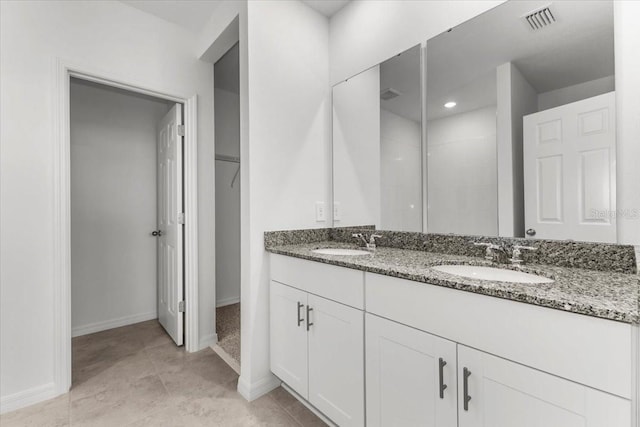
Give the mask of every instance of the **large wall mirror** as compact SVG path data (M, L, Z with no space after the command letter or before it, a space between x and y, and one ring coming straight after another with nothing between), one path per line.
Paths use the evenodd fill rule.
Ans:
M374 224L381 229L407 231L608 242L616 242L615 203L615 93L613 7L612 1L571 2L515 1L511 0L426 42L426 120L421 130L420 46L414 48L333 87L333 149L335 226Z
M613 6L611 1L567 2L509 1L427 42L427 159L428 231L432 232L616 242L615 211L615 104Z
M421 231L423 219L422 140L421 46L416 46L333 87L333 160L334 226L372 225L389 230Z

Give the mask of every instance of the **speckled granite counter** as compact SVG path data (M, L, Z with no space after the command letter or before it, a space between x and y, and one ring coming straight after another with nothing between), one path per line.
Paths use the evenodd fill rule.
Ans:
M335 265L471 292L627 323L640 323L639 305L640 299L640 284L639 275L608 271L602 271L537 264L524 265L519 270L552 278L556 282L548 284L527 284L498 282L470 279L437 271L430 268L436 265L448 264L493 265L482 258L468 256L386 247L379 247L374 254L359 256L340 256L315 254L311 251L320 248L356 248L356 245L327 240L314 242L267 246L269 252ZM498 264L499 267L518 269L508 265Z

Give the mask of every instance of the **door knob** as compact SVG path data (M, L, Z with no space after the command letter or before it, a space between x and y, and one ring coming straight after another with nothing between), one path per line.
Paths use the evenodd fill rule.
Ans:
M526 230L526 234L529 236L535 236L536 232L536 230L531 228Z
M155 230L150 234L153 236L158 237L162 236L162 231L160 230Z

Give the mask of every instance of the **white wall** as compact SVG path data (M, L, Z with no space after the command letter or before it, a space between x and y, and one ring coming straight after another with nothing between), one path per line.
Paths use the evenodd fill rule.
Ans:
M634 1L615 1L614 6L614 19L616 87L617 140L616 144L617 164L617 227L618 243L640 245L640 169L638 165L640 158L640 83L640 28L634 18L640 15L640 2Z
M333 219L336 226L348 226L370 224L380 227L381 212L381 158L380 137L381 133L380 114L380 69L376 66L334 86L332 90L333 118L332 126L333 132L333 202L338 204L341 212L340 220Z
M613 75L605 77L550 91L538 94L538 111L544 110L567 104L606 93L611 92L615 90L615 78Z
M381 213L380 228L384 230L397 230L422 232L422 164L421 151L422 131L421 124L388 111L380 109L380 174L381 198L380 207Z
M427 122L428 193L428 224L430 233L451 233L473 235L498 235L498 207L496 132L496 108L491 106Z
M375 65L417 44L425 43L429 39L503 2L499 0L445 0L411 1L385 0L364 0L351 2L330 19L330 65L331 69L330 80L332 85Z
M119 2L4 2L0 3L0 101L1 105L0 190L1 204L0 211L2 235L0 246L0 403L3 411L15 405L46 398L60 392L55 383L53 313L54 232L53 163L54 100L56 95L54 60L60 58L98 70L124 81L178 96L198 95L198 153L199 233L200 339L203 344L214 337L214 266L209 260L214 258L213 189L213 90L212 65L197 60L194 51L197 38L187 31Z
M537 111L538 96L536 92L513 63L508 62L498 67L496 71L497 81L497 110L498 184L499 235L503 237L524 237L524 186L523 163L523 116Z
M156 281L156 238L149 234L157 228L156 213L156 125L170 107L164 102L96 85L72 80L70 89L71 221L71 240L72 332L76 336L150 319L157 318Z
M248 188L248 237L249 263L243 256L242 302L242 372L238 387L245 397L253 398L260 389L275 387L278 383L270 372L268 319L269 313L269 271L268 256L264 249L264 230L323 227L327 224L315 222L315 202L326 199L326 147L330 139L330 96L328 72L328 22L326 18L300 2L264 1L256 2L250 1L247 5L248 35L248 139L249 145L241 145L243 166L249 165L248 176L243 175L243 189Z

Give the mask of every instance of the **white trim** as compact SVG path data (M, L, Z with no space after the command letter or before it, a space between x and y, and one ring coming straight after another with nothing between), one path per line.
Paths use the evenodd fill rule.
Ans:
M239 375L241 374L241 368L239 363L232 357L221 347L217 344L209 346L213 351Z
M280 386L281 382L277 377L271 374L253 383L248 383L241 374L238 381L237 392L243 397L250 402L266 394Z
M72 329L72 337L76 337L115 328L134 324L158 318L157 310L152 312L142 313L133 315L125 316L118 318L93 323L74 327Z
M308 409L329 426L336 427L336 424L334 423L322 413L303 398L299 395L285 383L282 383L282 388L290 394L300 402L304 406Z
M184 237L185 245L184 251L185 303L186 307L185 314L185 347L187 352L194 352L201 349L199 341L198 314L199 305L198 286L198 205L197 182L197 94L184 101L184 118L185 130L183 159L184 163L184 199L185 221Z
M218 308L234 304L240 303L241 299L240 296L236 296L238 297L233 297L222 299L217 300L216 303L216 308Z
M5 396L0 399L0 414L4 414L8 412L20 409L24 407L29 406L42 401L50 399L58 395L56 391L56 385L52 382L50 383L31 388L11 395Z
M185 299L186 304L185 323L185 346L188 353L199 350L198 329L198 299L197 158L197 95L190 96L177 96L148 88L141 82L132 82L108 71L96 69L55 57L53 67L54 86L53 107L53 193L53 251L54 255L53 278L54 303L52 324L55 348L53 356L54 370L54 393L50 397L68 392L71 385L71 291L70 258L70 122L69 118L70 98L69 84L71 76L122 89L184 104L185 132L184 180L185 220Z
M206 336L200 339L198 345L198 351L217 344L218 340L217 332Z
M640 326L636 324L631 326L632 337L631 335L632 351L632 379L631 402L631 427L640 427Z

